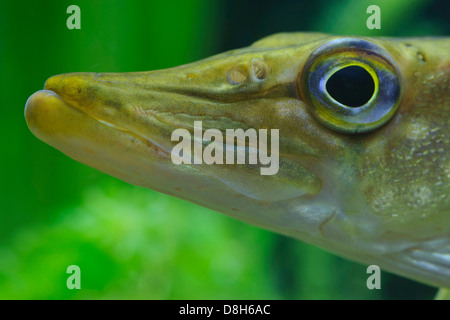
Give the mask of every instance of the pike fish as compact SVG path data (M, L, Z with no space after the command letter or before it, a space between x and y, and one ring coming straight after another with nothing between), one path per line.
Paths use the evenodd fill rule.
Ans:
M44 89L33 94L26 103L25 115L28 126L35 136L74 159L134 185L142 186L205 206L241 220L318 246L343 257L365 264L375 264L386 270L433 286L450 288L450 93L450 37L400 38L374 38L313 33L282 33L266 37L245 48L230 51L189 64L163 70L126 73L71 73L53 76L46 81ZM279 129L279 169L275 175L260 175L261 164L174 164L170 154L176 142L171 139L173 131L181 127L193 133L194 121L202 121L203 130L215 129L224 134L229 129ZM249 153L250 147L240 146Z

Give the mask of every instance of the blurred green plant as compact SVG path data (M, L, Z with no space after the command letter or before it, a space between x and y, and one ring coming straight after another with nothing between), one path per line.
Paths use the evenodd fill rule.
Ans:
M360 289L365 287L365 267L344 262L344 267L357 269L359 275L351 279L339 278L339 272L330 272L330 267L338 265L332 255L299 242L292 242L266 231L251 227L210 210L137 187L130 187L118 181L111 181L99 187L88 188L83 194L81 204L60 210L56 219L49 224L23 228L12 237L8 245L0 247L0 299L25 299L30 298L51 299L218 299L347 298L362 298L355 292L340 292L339 285L348 281ZM67 267L74 264L81 268L81 290L68 290L66 286ZM280 268L291 274L288 282L280 287ZM377 296L365 289L363 297ZM309 278L301 278L309 275L315 275Z

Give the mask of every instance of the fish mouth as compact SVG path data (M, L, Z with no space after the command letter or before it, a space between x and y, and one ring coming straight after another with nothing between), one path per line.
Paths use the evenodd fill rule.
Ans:
M79 108L73 103L67 101L59 93L48 89L47 84L43 90L37 91L28 98L25 108L25 116L28 127L36 137L75 160L132 184L152 189L168 194L175 195L173 185L167 181L177 181L177 172L173 166L169 152L141 135L124 127L92 115ZM157 183L163 179L166 183ZM201 176L198 172L195 176Z
M67 114L71 116L64 122L62 122L68 124L67 120L81 118L88 123L94 121L106 128L120 132L120 133L134 137L158 147L157 144L143 136L124 127L100 118L99 117L89 113L82 109L77 107L75 103L71 103L62 98L57 92L49 89L46 82L43 90L40 90L31 95L28 99L25 106L25 118L28 126L33 133L40 139L47 142L48 137L46 129L49 129L49 125L53 126L57 125L57 119L53 118L58 114ZM170 154L168 151L160 147L160 151Z
M95 117L84 112L66 101L59 95L54 91L47 89L44 86L44 90L37 91L29 97L26 103L25 108L25 117L28 125L34 134L39 136L39 138L43 138L43 134L39 131L42 126L36 125L36 120L43 120L37 118L37 112L47 114L51 114L55 109L66 108L76 109L79 112L81 112L102 124L110 127L116 130L119 130L125 132L130 132L130 131L122 127L116 125L112 123Z

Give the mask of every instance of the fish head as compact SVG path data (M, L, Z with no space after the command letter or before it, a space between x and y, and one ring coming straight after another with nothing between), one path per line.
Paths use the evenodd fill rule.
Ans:
M39 138L72 158L132 184L142 186L197 203L253 224L315 244L357 261L378 261L387 265L387 256L413 248L423 243L448 238L450 228L448 191L449 187L449 110L450 40L443 38L374 38L339 36L316 33L292 33L269 36L246 48L229 51L197 62L165 70L125 73L72 73L50 77L42 90L32 95L26 103L25 115L29 128ZM230 150L243 153L247 161L256 154L257 162L205 163L204 154L195 154L196 144L203 153L209 147L209 155ZM229 131L249 133L241 146L225 139ZM443 279L420 274L415 269L405 274L435 284ZM181 153L173 154L181 140L192 147ZM403 274L406 267L396 265L389 269ZM250 130L255 130L256 140L250 139ZM271 161L263 161L264 151ZM180 161L180 157L196 161ZM174 135L180 128L183 134Z

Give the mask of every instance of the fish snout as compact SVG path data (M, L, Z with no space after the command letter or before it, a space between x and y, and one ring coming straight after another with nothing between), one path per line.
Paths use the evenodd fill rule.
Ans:
M84 106L88 100L92 101L95 96L96 87L95 84L95 73L67 73L65 74L56 75L51 77L45 82L44 89L52 91L59 95L63 100L75 106Z

